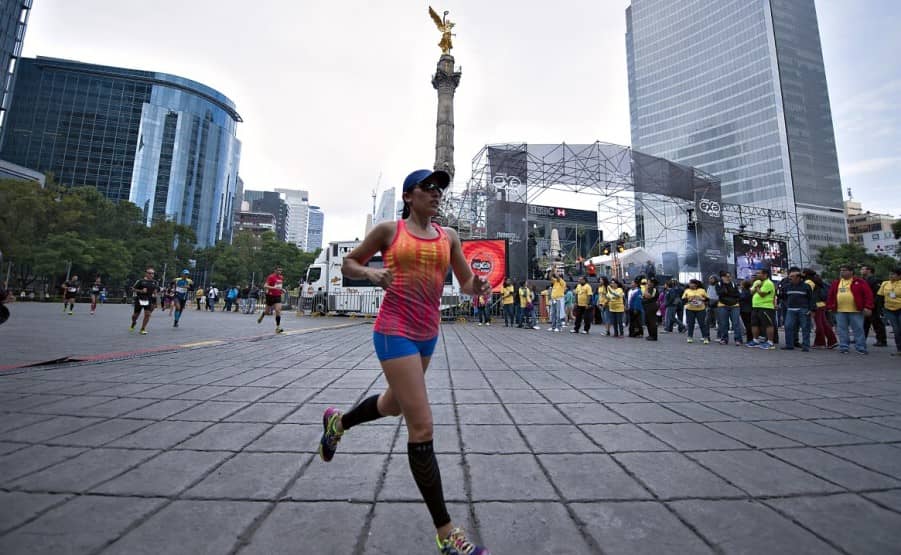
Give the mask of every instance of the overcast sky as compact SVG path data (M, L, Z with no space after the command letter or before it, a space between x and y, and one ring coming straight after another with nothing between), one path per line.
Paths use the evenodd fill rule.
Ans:
M244 120L237 129L242 145L240 172L247 189L297 188L309 190L311 203L320 205L325 213L325 242L362 236L366 214L372 210L372 189L397 186L411 170L433 166L437 96L430 83L439 54L439 33L427 14L427 3L408 0L352 2L200 0L35 0L24 46L24 56L50 56L180 75L212 86L233 100ZM464 74L455 99L457 190L462 190L471 172L471 160L484 144L513 142L550 143L630 142L624 33L626 0L501 1L443 0L434 9L451 11L450 19L457 23L453 53ZM817 7L843 183L867 209L901 214L901 73L897 56L901 49L901 3L894 0L817 0ZM596 209L597 198L569 194L552 202L575 208Z

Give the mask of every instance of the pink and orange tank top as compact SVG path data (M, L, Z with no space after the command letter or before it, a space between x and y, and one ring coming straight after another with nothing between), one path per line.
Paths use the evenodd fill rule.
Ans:
M432 223L439 235L434 239L425 239L414 236L408 231L404 220L399 220L393 242L383 253L384 266L393 272L393 280L386 292L373 330L386 335L402 336L415 341L428 340L438 335L440 320L440 303L445 278L450 262L450 240L443 228L437 224Z

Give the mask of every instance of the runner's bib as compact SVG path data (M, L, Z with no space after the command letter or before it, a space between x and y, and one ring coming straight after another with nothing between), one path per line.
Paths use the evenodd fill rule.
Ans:
M185 287L176 287L176 292L178 293L182 293L182 294L187 292L187 288Z
M150 302L149 300L140 300L138 301L140 306L149 306Z
M70 292L76 292L77 290L77 288L73 287L69 287L68 290Z

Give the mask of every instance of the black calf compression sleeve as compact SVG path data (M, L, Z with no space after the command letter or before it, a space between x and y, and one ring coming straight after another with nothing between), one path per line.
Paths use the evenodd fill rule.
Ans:
M438 464L433 449L433 441L417 443L408 443L408 458L412 474L420 492L424 499L437 529L451 521L446 509Z
M343 430L347 430L354 426L380 418L384 416L379 413L377 405L379 395L374 395L365 399L347 413L342 416L341 422Z
M276 325L279 326L280 326L281 317L280 315L276 315L275 319L276 321Z

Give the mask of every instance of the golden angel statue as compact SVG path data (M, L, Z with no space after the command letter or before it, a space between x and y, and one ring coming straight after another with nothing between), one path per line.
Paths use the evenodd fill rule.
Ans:
M453 46L451 37L455 35L451 32L455 24L449 20L447 18L448 11L444 11L444 18L441 17L429 6L429 13L442 35L441 41L438 44L441 49L443 54L449 54Z

